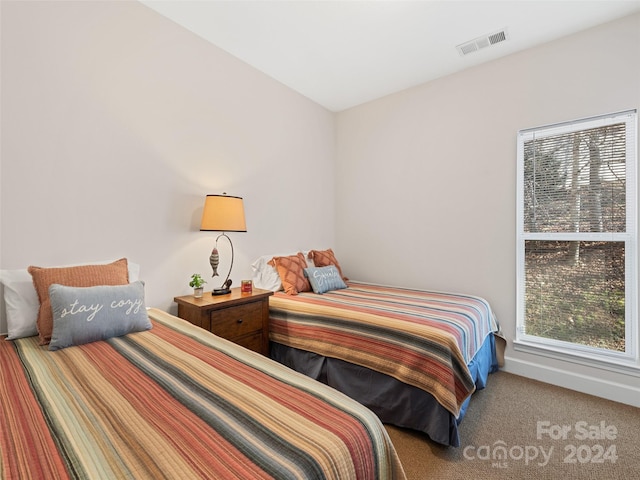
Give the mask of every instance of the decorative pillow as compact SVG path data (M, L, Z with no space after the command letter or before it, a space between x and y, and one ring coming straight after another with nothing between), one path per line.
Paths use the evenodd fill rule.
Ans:
M293 295L306 291L311 291L310 284L304 274L304 269L308 267L303 254L300 252L295 255L282 257L274 257L269 263L275 267L279 275L286 294Z
M49 350L57 350L75 345L79 345L151 329L152 326L147 314L144 296L144 282L138 281L130 284L119 286L71 287L52 283L49 289L49 293L53 317L53 326Z
M283 289L283 285L277 270L271 261L274 257L280 257L295 256L297 253L289 253L285 254L265 255L260 257L252 263L252 280L255 288L274 291L278 291ZM313 266L312 261L306 261L305 269L308 266ZM302 256L306 257L305 251Z
M4 304L6 316L7 332L0 330L0 334L7 333L7 339L9 340L38 335L37 320L40 303L34 285L33 280L27 269L18 269L14 270L0 270L0 281L4 288ZM140 265L128 260L127 265L129 281L133 282L139 280ZM113 260L92 262L92 264L105 264L113 262ZM80 265L65 265L57 268L63 268Z
M27 269L31 275L40 303L37 321L38 332L41 346L49 343L53 326L52 310L49 295L49 288L53 283L75 287L87 287L101 285L124 285L128 283L127 259L123 258L110 264L100 265L89 265L61 268L43 268L31 266Z
M314 293L319 294L325 293L329 291L347 288L347 286L342 279L340 273L335 265L329 265L331 266L319 267L312 267L304 269L305 274L309 280L309 281Z
M322 250L323 251L315 250L311 250L308 255L308 258L312 259L315 266L318 267L333 265L335 265L344 281L348 281L348 278L343 275L340 265L336 258L332 249Z

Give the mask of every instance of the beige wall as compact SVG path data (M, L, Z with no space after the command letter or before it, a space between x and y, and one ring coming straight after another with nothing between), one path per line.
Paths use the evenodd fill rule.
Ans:
M241 279L250 277L250 263L259 255L306 248L325 248L334 244L334 121L333 114L173 23L138 2L1 2L2 104L0 269L24 268L31 264L44 266L128 257L141 265L149 305L171 310L173 297L191 292L188 283L191 273L211 274L208 259L216 235L197 231L205 194L225 192L244 197L248 232L231 234L237 254L233 278L238 286Z
M346 271L351 277L375 282L474 293L490 300L509 340L515 338L516 288L516 134L519 129L640 107L640 15L636 15L494 61L343 112L337 115L336 230L337 244ZM514 352L510 342L508 368L547 380L565 372L603 379L625 389L630 386L636 402L640 402L640 377L588 369Z

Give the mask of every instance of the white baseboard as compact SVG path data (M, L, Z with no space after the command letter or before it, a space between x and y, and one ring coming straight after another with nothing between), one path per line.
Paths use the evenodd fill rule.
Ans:
M547 366L536 364L518 359L506 357L503 371L535 380L599 397L640 408L640 388L609 381L596 377L579 374Z

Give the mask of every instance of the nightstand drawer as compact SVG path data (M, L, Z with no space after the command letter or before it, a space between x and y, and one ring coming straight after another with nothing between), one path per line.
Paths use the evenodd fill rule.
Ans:
M228 339L232 339L252 332L261 331L263 327L262 306L262 302L254 302L236 306L232 308L225 308L218 310L212 311L210 315L211 325L211 332Z
M262 341L263 343L262 335L262 331L259 331L247 336L233 339L235 343L253 351L260 352L262 351Z

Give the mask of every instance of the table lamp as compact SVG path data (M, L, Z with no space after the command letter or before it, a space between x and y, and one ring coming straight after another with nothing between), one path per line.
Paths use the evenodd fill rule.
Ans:
M213 272L212 278L219 275L217 269L219 264L218 241L225 236L231 247L231 260L228 273L225 280L220 288L214 288L211 295L222 295L230 293L230 286L232 283L230 276L233 265L234 255L233 245L229 237L225 232L246 232L246 226L243 202L242 197L229 196L224 193L221 195L214 194L206 196L202 217L200 231L218 231L223 232L217 238L209 259Z

